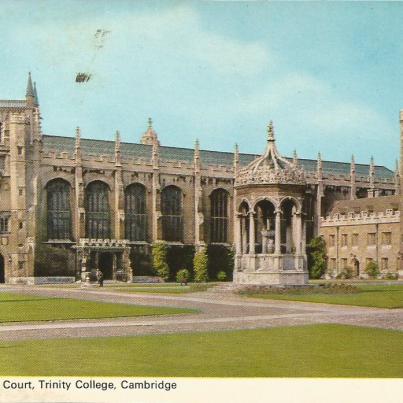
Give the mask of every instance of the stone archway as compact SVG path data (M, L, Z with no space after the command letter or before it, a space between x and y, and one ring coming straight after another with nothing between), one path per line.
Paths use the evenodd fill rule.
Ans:
M0 283L4 283L5 281L5 271L4 258L0 253Z

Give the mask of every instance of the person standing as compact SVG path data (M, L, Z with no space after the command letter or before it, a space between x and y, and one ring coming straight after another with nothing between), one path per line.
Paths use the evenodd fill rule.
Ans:
M96 274L99 286L102 287L103 287L103 284L104 278L103 274L101 270L97 269Z

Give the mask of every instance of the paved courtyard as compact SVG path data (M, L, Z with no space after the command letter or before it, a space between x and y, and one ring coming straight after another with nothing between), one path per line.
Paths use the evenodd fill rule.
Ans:
M403 331L403 309L387 309L285 301L252 299L227 293L205 292L173 296L114 292L110 290L89 289L49 288L41 286L1 286L0 291L21 293L49 297L72 298L86 300L141 305L175 307L197 309L200 313L181 315L85 320L6 324L0 326L0 341L15 340L78 337L100 337L141 335L163 333L213 331L262 328L323 323L332 323L392 329Z

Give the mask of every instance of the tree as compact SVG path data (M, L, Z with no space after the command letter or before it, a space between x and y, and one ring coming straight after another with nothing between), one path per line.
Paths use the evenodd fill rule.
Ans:
M207 252L205 248L204 248L195 254L193 262L194 266L194 278L195 282L206 282L208 279L208 271L207 273L208 259Z
M326 260L326 244L324 239L321 235L312 239L310 243L307 246L309 261L308 267L309 273L310 278L314 279L318 279L322 277L325 272L327 267Z
M167 246L165 242L157 242L152 245L152 265L155 272L165 281L169 278L169 267L167 263Z
M370 261L366 266L365 271L371 279L372 278L376 278L380 273L378 265L376 262Z

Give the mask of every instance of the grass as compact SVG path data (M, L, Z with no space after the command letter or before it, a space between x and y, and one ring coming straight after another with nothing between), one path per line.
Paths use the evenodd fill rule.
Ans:
M140 316L153 315L164 315L188 313L195 312L194 310L163 307L139 306L131 305L88 301L84 301L75 299L55 298L41 297L37 296L0 292L0 323L15 322L62 320L83 319L91 319Z
M293 290L283 293L266 292L258 293L247 293L248 297L254 297L268 299L285 300L322 303L362 306L385 308L403 308L403 285L367 285L353 284L358 288L358 292L354 293L342 293L330 294L328 293L310 292L309 289L303 290Z
M306 326L220 332L104 338L43 340L12 342L0 342L1 355L0 366L0 376L103 376L220 377L403 377L403 333L396 331L340 325L310 325Z

